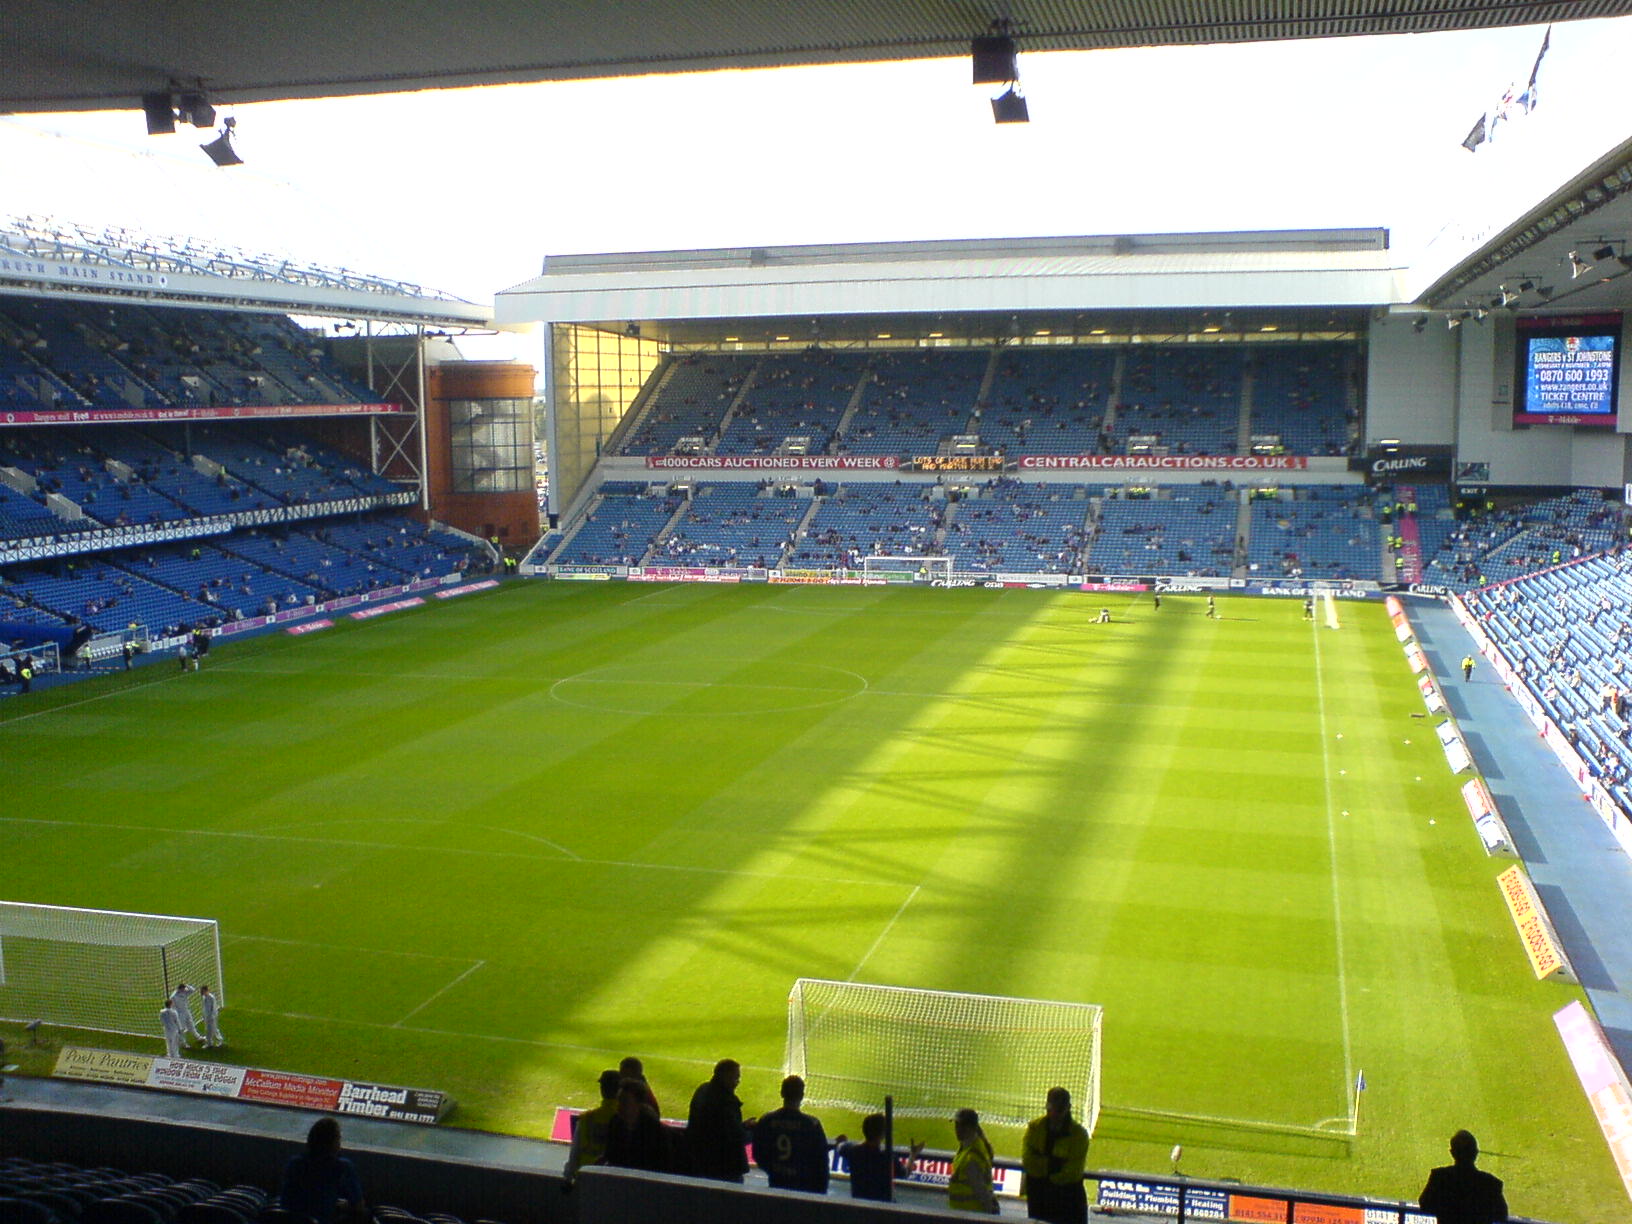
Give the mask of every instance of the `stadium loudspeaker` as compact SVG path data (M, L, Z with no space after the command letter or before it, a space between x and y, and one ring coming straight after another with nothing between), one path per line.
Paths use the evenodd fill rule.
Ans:
M214 126L216 118L216 111L202 92L188 91L180 94L177 100L177 110L182 120L200 128L209 128Z
M203 150L218 167L226 167L243 164L243 160L237 154L232 145L231 136L236 121L229 117L224 120L219 136L215 140L200 146Z
M168 92L148 93L142 95L142 105L146 119L147 133L150 135L174 133L175 129L175 119L171 96Z
M991 100L994 121L999 124L1029 122L1029 111L1026 99L1012 88L1002 95Z
M973 71L973 84L1007 83L1016 80L1018 76L1015 44L1013 39L1005 35L989 35L973 38L971 45L971 52Z

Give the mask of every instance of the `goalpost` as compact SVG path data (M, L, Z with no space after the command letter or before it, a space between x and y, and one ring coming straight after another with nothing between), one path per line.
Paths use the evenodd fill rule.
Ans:
M167 996L178 983L209 984L224 1003L226 993L222 977L218 925L212 920L0 901L0 1019L23 1022L38 1020L50 1025L143 1036L162 1036L159 1013Z
M1074 1115L1092 1134L1100 1111L1101 1007L1097 1005L926 990L861 983L800 978L789 995L785 1073L803 1076L809 1104L868 1113L878 1109L885 1095L893 1096L895 1114L912 1117L948 1117L959 1108L974 1107L986 1123L1020 1127L1042 1114L1047 1090L1059 1084L1072 1093Z
M881 577L888 581L904 582L913 581L935 582L951 580L954 560L948 556L867 555L862 558L862 574L867 577Z

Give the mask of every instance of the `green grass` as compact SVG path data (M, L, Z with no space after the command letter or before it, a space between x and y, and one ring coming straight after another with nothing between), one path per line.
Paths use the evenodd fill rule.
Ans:
M1158 1171L1181 1141L1187 1173L1411 1198L1457 1126L1477 1133L1518 1212L1567 1221L1625 1218L1625 1197L1549 1018L1575 991L1533 979L1455 788L1381 608L1343 605L1340 631L1307 625L1296 602L1221 600L1222 621L1204 619L1199 599L1111 600L1117 623L1090 624L1099 602L1037 591L601 585L529 584L301 639L268 638L216 651L197 676L156 669L0 706L0 892L14 900L218 917L223 931L230 1057L251 1064L441 1088L457 1097L456 1125L544 1134L554 1105L587 1102L600 1068L639 1052L671 1117L719 1056L741 1059L750 1113L773 1101L790 983L800 975L1091 1002L1105 1006L1104 1111L1090 1163ZM1358 1070L1368 1080L1357 1137L1340 1135ZM944 1145L948 1128L914 1128Z

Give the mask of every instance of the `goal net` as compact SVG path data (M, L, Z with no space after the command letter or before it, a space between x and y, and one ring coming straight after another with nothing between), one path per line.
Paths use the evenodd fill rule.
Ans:
M1100 1101L1101 1006L1093 1005L800 978L789 995L785 1073L803 1076L810 1104L867 1113L878 1109L885 1095L893 1096L897 1115L947 1117L961 1107L975 1108L985 1122L1021 1127L1043 1112L1047 1090L1059 1084L1072 1093L1074 1115L1092 1133L1098 1118Z
M947 556L885 556L869 555L862 558L862 573L868 577L881 578L889 582L929 582L950 580L952 573L952 558Z
M6 902L0 902L0 1019L145 1036L162 1036L159 1013L168 994L180 983L208 984L225 1003L217 923L212 920Z

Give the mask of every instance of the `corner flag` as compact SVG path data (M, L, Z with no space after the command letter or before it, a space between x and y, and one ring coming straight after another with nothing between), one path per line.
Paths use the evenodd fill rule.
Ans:
M1355 1086L1356 1093L1360 1093L1366 1091L1367 1085L1363 1070L1360 1070L1357 1075Z

